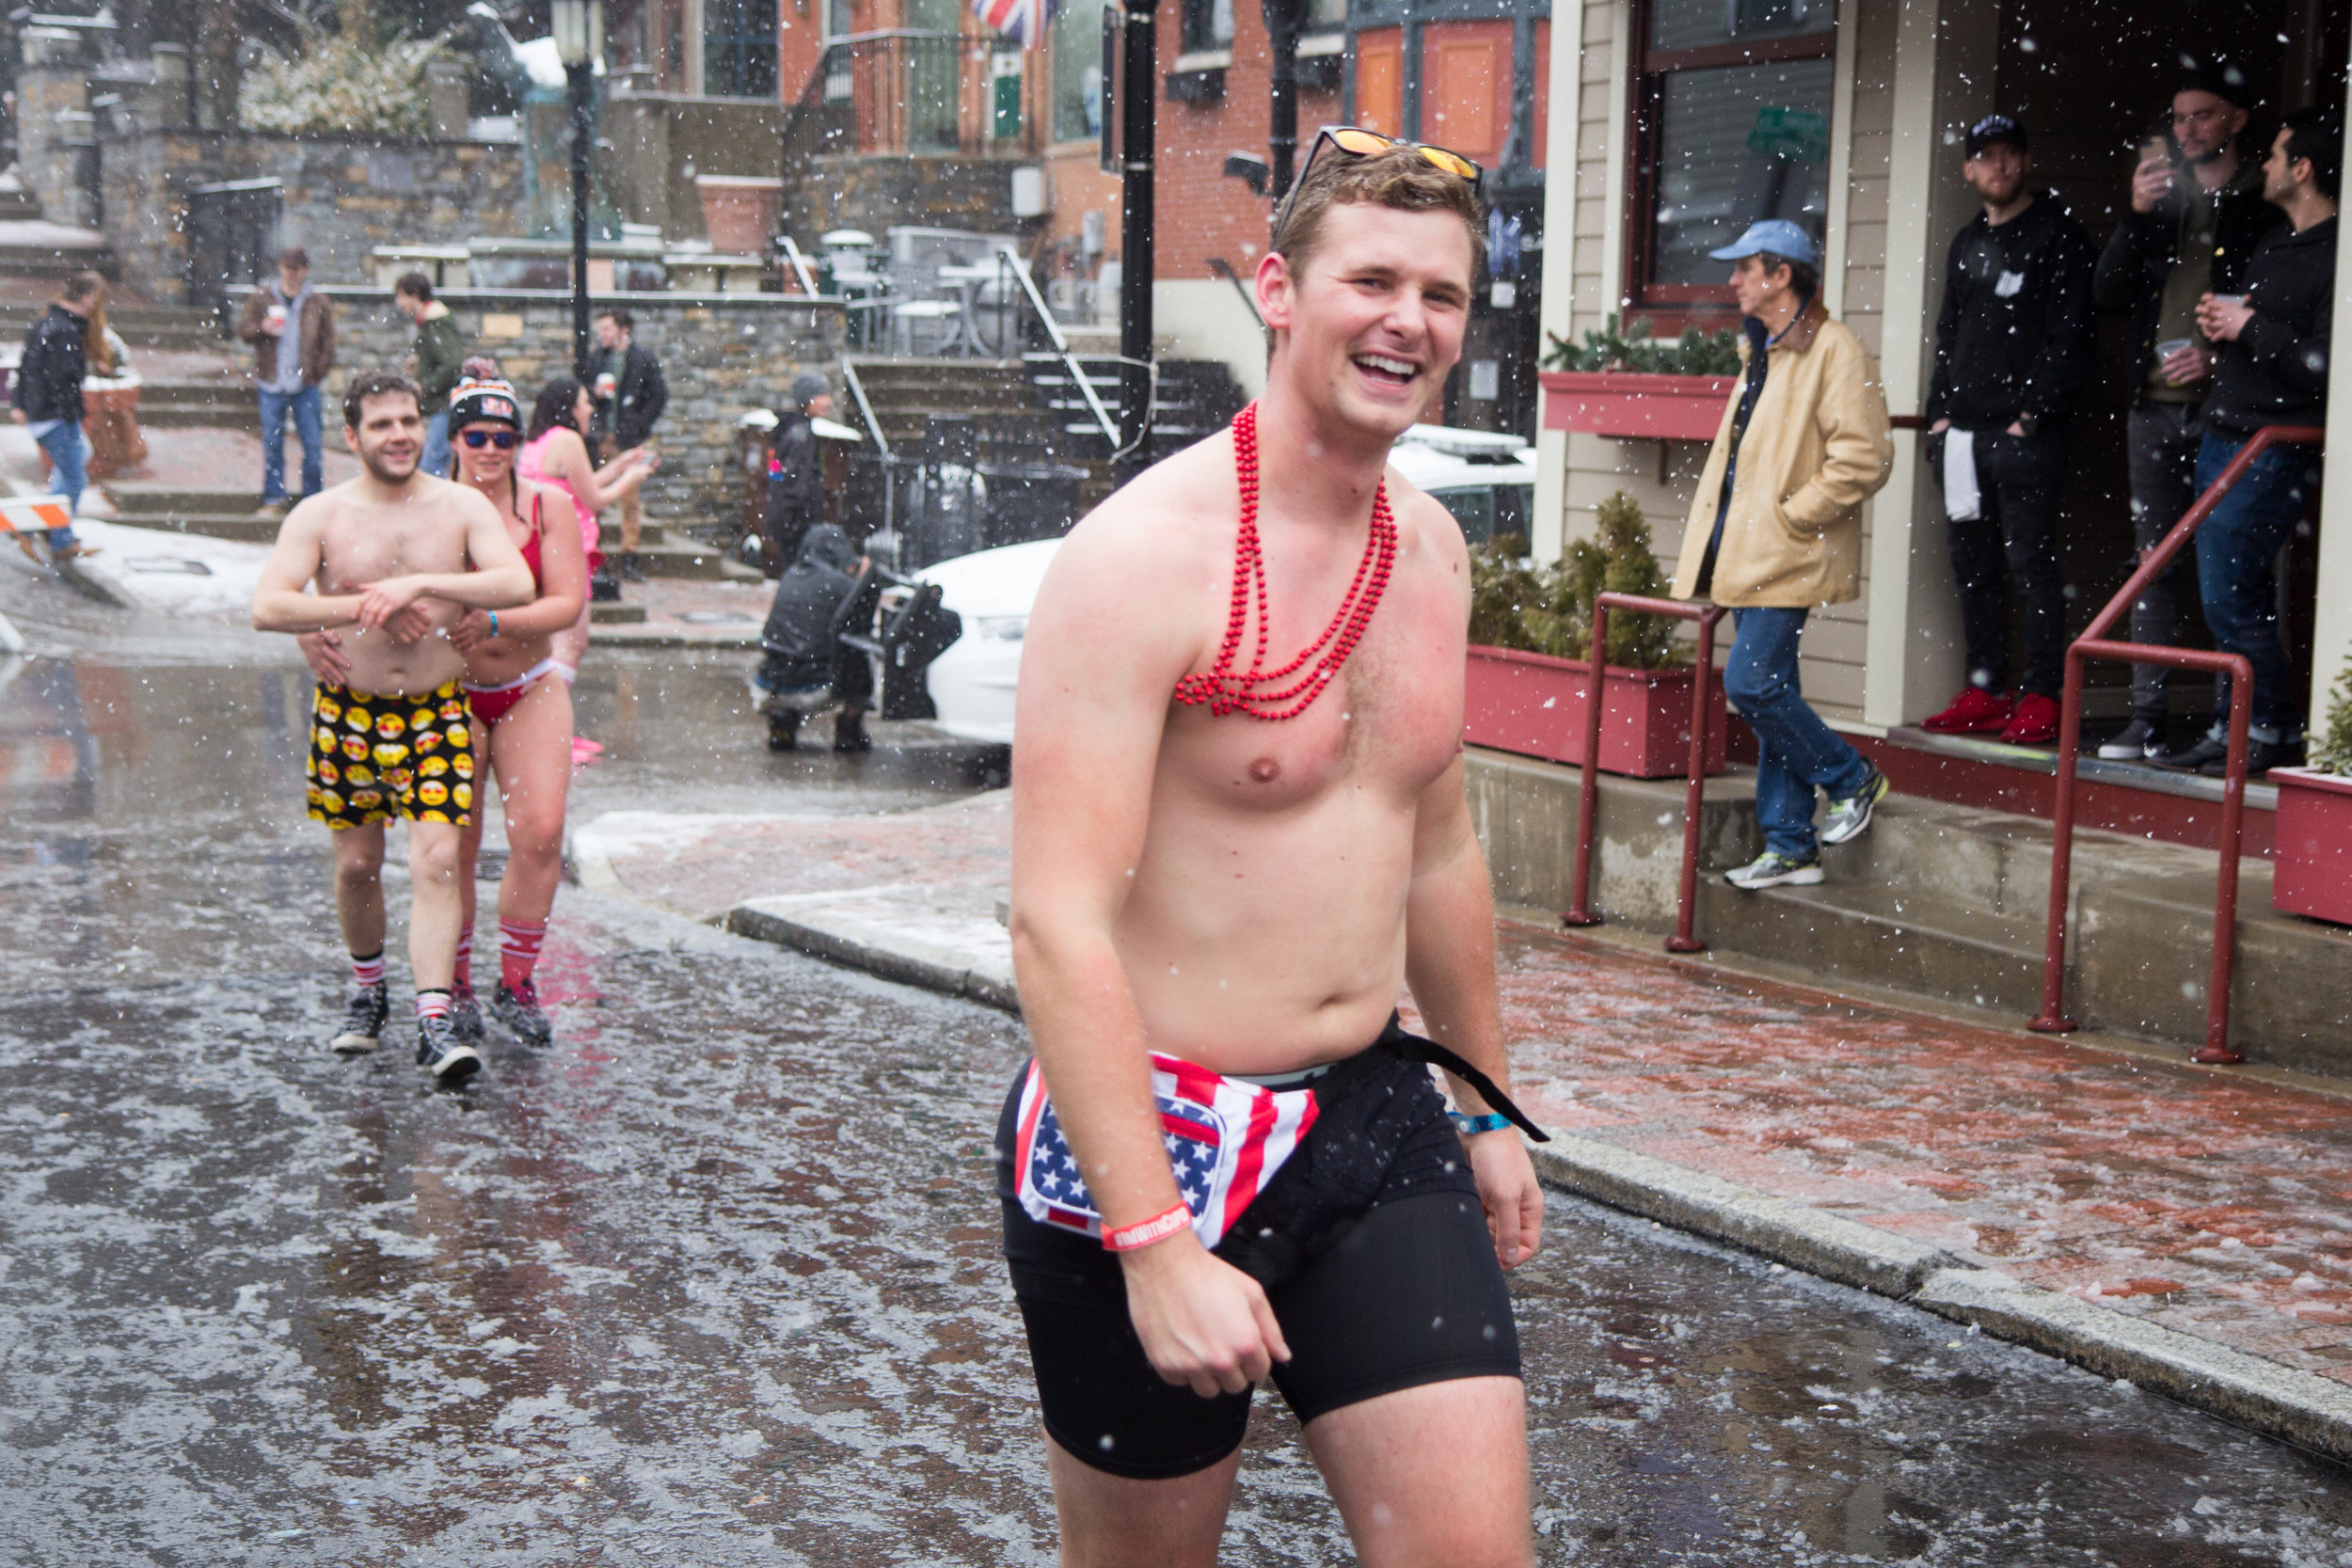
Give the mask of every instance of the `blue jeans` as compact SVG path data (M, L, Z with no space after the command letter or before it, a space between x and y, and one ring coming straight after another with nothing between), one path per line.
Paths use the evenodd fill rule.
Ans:
M430 416L426 421L424 448L420 461L420 470L433 477L448 479L453 467L453 450L449 437L449 413L445 410Z
M322 390L315 383L293 394L263 388L259 391L264 467L262 499L264 505L287 501L283 445L287 414L291 411L302 452L302 495L306 498L323 489Z
M2256 461L2236 486L2222 498L2194 538L2203 614L2218 648L2246 657L2252 669L2251 724L2266 739L2280 741L2297 721L2292 673L2279 630L2274 560L2318 491L2320 462L2310 447L2272 447ZM2200 494L2208 489L2245 445L2245 439L2208 431L2197 454L2196 485ZM2224 676L2217 681L2216 726L2226 726L2230 686Z
M1817 786L1835 800L1856 795L1871 776L1870 764L1824 723L1804 701L1800 690L1799 640L1809 612L1804 609L1756 608L1734 610L1735 634L1724 674L1727 699L1755 731L1760 746L1756 807L1767 847L1798 862L1811 861L1819 851L1813 823Z
M74 510L87 485L87 443L79 422L63 421L37 439L55 466L53 491L67 498L69 515ZM72 529L69 528L46 530L47 542L53 551L72 547L78 542Z

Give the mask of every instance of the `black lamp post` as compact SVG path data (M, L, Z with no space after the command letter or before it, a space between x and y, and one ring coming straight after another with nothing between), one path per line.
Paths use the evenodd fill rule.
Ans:
M572 270L575 364L576 373L586 378L592 352L588 294L590 165L596 135L594 64L603 52L603 0L550 0L551 33L566 74L573 131L571 157L573 263Z
M1157 96L1156 0L1120 0L1119 9L1123 25L1120 148L1122 181L1122 230L1120 282L1121 422L1121 443L1133 449L1122 466L1121 482L1140 471L1150 460L1142 439L1151 417L1153 346L1154 124Z

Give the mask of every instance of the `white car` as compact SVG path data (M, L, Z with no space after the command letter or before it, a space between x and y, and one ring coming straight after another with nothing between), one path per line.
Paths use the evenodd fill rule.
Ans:
M962 634L930 663L925 677L940 728L961 739L1000 744L1012 742L1015 691L1026 622L1041 579L1060 540L1046 540L992 549L939 562L915 574L916 579L940 586L943 607L961 618ZM1391 463L1406 479L1448 506L1472 545L1483 545L1498 534L1529 532L1536 456L1518 436L1417 425L1393 450Z

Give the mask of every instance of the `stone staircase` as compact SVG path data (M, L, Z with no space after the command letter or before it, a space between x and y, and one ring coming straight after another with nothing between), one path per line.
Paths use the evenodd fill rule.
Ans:
M1723 882L1720 872L1760 852L1748 772L1708 782L1695 930L1711 951L1750 969L1805 984L1895 995L1981 1014L1989 1024L2017 1028L2040 1010L2051 851L2050 823L2035 817L1894 795L1860 841L1823 850L1824 883L1744 894ZM2077 832L2070 916L2068 1009L2085 1026L2186 1046L2203 1041L2217 858L2213 851L2104 832ZM2352 932L2280 914L2270 909L2270 864L2250 857L2241 866L2233 1035L2253 1061L2352 1076ZM1500 901L1550 911L1566 907L1574 845L1578 770L1495 752L1471 752L1470 799ZM1603 777L1597 843L1596 904L1612 923L1661 934L1673 928L1682 832L1683 783Z

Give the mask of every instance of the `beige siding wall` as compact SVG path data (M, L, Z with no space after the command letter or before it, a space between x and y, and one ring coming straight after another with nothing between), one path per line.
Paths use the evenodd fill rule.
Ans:
M1833 138L1849 138L1845 232L1829 235L1831 250L1843 253L1842 315L1875 355L1883 348L1896 27L1900 0L1844 0L1839 25L1851 29L1852 86L1850 123L1833 127ZM1559 236L1564 204L1573 213L1572 335L1598 326L1614 305L1620 279L1621 222L1637 221L1631 213L1612 214L1612 198L1624 187L1626 84L1615 78L1626 55L1621 30L1628 23L1625 0L1586 0L1583 8L1581 121L1575 187L1554 192L1549 233ZM1614 440L1574 432L1565 440L1564 538L1590 535L1597 504L1620 487L1637 498L1651 524L1656 549L1670 566L1677 552L1706 450L1698 443ZM1864 700L1867 578L1862 598L1818 613L1804 639L1804 679L1807 697L1831 720L1859 724ZM1888 398L1895 412L1915 412L1910 389L1897 389Z

